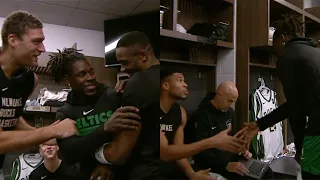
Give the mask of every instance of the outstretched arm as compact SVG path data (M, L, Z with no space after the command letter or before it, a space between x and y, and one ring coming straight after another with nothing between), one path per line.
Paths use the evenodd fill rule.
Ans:
M77 133L75 126L75 125L72 121L66 120L68 121L58 123L58 124L41 128L33 130L23 131L0 131L0 154L9 153L7 152L17 151L29 148L31 148L36 145L40 144L54 138L63 138L68 137Z
M197 154L205 149L211 148L215 145L208 139L207 139L190 144L182 144L169 145L165 133L160 131L160 159L164 161L174 161L193 156L193 155Z

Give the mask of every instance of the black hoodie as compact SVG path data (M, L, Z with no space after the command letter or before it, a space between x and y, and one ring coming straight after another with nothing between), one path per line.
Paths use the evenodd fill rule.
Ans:
M206 97L203 99L195 113L192 116L191 121L195 124L194 137L194 142L198 141L214 136L224 130L229 126L229 123L233 123L236 121L235 116L235 111L230 107L227 112L223 112L215 108L211 102L216 93L208 93ZM216 149L208 149L194 156L195 163L199 168L204 169L211 168L211 171L223 175L227 175L228 173L226 170L228 163L235 161L238 157L237 155L229 152L223 151ZM231 134L235 134L232 131Z
M68 118L75 120L78 131L80 136L74 136L64 139L59 140L58 142L63 159L69 164L80 163L80 168L83 173L84 178L88 179L91 175L92 171L96 166L98 161L95 159L94 155L95 151L105 143L110 142L113 137L104 132L103 125L111 116L116 109L120 107L116 93L113 89L101 84L97 84L97 92L95 96L88 97L80 96L74 92L70 92L68 96L67 101L64 105L58 109L56 116L56 120L62 120Z
M288 118L295 138L295 144L297 149L297 153L301 154L301 149L305 130L305 134L311 136L320 135L320 90L320 49L315 47L317 45L312 39L302 38L294 38L286 44L284 55L277 60L277 70L278 76L282 84L284 93L286 98L286 102L278 107L278 108L266 116L258 120L258 124L261 130L263 130L287 118ZM309 117L307 130L304 128L306 124L306 116Z

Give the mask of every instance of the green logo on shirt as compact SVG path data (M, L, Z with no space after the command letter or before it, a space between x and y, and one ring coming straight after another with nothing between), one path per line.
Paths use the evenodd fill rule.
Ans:
M94 130L102 124L104 123L112 116L113 112L112 110L109 111L100 113L100 114L91 115L89 116L85 116L76 120L76 126L78 130L80 136L83 136L88 134L92 131Z

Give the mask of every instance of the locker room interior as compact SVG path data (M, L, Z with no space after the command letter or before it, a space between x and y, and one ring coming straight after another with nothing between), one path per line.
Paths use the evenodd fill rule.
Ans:
M209 3L204 0L139 0L135 1L121 0L96 0L93 7L90 2L78 0L45 1L31 0L22 1L0 0L0 25L2 26L5 17L14 10L26 10L33 13L48 25L48 43L47 52L41 55L39 59L39 67L45 67L49 59L49 54L59 49L73 46L82 50L95 70L98 81L112 87L122 78L118 67L106 67L105 54L103 50L105 46L104 21L110 19L116 19L122 16L135 15L140 13L160 10L160 25L159 46L161 67L174 67L183 73L187 83L189 94L187 99L178 103L186 109L189 118L194 112L207 93L215 91L220 82L231 81L236 84L239 92L239 97L234 107L236 111L237 121L235 125L239 130L244 123L252 119L250 109L250 94L262 84L258 79L262 78L266 86L277 93L278 104L282 104L285 100L276 72L271 48L272 42L268 37L269 29L275 21L279 19L284 12L292 12L301 14L307 23L308 21L306 35L320 41L320 2L316 0L247 0L245 4L240 0L217 0ZM217 24L227 24L227 30L223 29L226 37L219 40L213 40L186 33L194 24L203 22ZM40 90L44 87L51 91L58 91L69 87L65 85L55 85L42 68L33 68L39 77L39 84L29 99L36 99ZM25 112L24 117L31 125L41 124L41 126L50 125L55 119L56 108L50 108L50 112ZM3 167L5 180L10 179L13 160L23 153L31 150L7 153ZM277 179L296 178L294 174L296 170L291 166L290 173L286 173L285 162L274 165ZM283 136L285 145L291 144L294 138L289 123L284 120L283 127ZM185 131L187 143L189 138L188 129L193 124L188 124ZM62 40L60 44L53 44L56 35ZM69 39L70 35L79 39ZM213 8L208 10L207 6Z

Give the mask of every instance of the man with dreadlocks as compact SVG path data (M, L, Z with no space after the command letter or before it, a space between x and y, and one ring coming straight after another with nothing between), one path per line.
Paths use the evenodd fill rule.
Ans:
M296 158L299 163L301 159L302 175L302 179L320 179L320 158L318 154L320 150L320 90L320 49L316 48L317 44L312 39L304 38L304 22L296 15L285 15L283 20L278 22L276 26L276 30L273 37L273 45L275 52L278 57L276 68L283 87L283 90L287 101L269 114L255 122L246 125L249 129L246 135L248 139L252 139L258 132L270 127L288 117L294 135L297 152Z
M53 80L57 83L64 82L70 86L72 90L68 95L66 103L57 110L56 119L61 120L68 118L73 119L76 123L79 135L70 137L63 140L58 140L58 142L63 159L70 164L74 164L80 162L80 169L83 174L83 179L89 179L93 170L98 163L98 160L106 164L120 164L125 156L122 157L115 155L119 150L116 142L113 142L111 146L108 150L109 155L105 157L94 158L95 153L103 144L111 142L115 134L121 130L126 130L135 131L139 126L139 122L134 120L141 118L137 115L138 109L130 106L120 108L119 102L117 98L115 90L97 82L94 70L83 54L72 48L68 48L58 52L56 55L52 55L47 65L51 70ZM99 175L106 176L107 174ZM100 178L105 179L105 177Z

